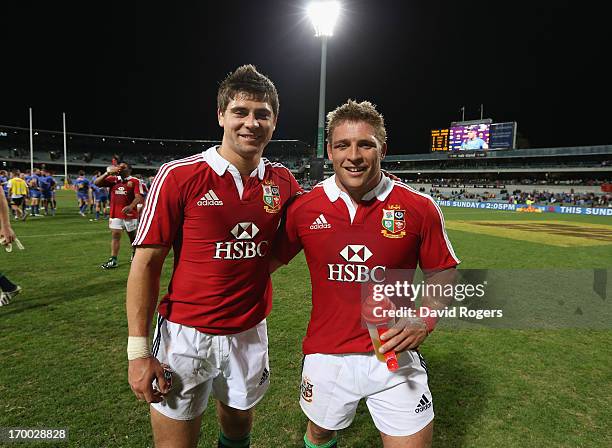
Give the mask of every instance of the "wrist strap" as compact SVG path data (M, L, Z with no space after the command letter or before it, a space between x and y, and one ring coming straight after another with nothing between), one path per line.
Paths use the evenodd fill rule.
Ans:
M434 331L436 325L439 318L435 316L431 316L432 309L426 306L422 306L419 311L419 315L425 324L426 325L428 334Z
M127 346L127 355L129 361L136 359L142 358L146 358L151 356L149 345L148 337L142 336L129 336Z

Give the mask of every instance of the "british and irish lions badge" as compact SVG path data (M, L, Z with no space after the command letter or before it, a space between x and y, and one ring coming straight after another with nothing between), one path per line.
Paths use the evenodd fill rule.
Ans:
M399 209L399 205L395 206L391 204L390 209L383 209L382 224L382 228L381 232L384 237L391 238L401 238L406 235L405 228L406 228L405 215L405 210Z
M269 213L279 213L281 205L280 188L276 185L272 183L266 183L262 186L263 190L263 194L264 210Z

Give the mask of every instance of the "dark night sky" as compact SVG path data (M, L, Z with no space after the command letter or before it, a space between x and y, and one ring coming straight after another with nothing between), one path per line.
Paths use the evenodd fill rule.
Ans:
M19 2L19 6L3 5L0 31L2 46L0 124L28 126L27 107L34 108L35 128L61 129L61 111L67 112L69 130L89 133L166 138L220 139L221 133L215 117L217 83L230 71L243 63L252 63L274 80L281 96L281 112L275 137L314 142L317 122L320 45L304 12L305 1L233 1L217 2L145 2L84 2L69 8L57 2ZM459 107L466 105L466 119L479 118L479 104L484 103L485 115L497 121L517 121L519 132L528 138L533 147L570 146L612 143L609 133L610 76L603 69L611 50L607 19L598 2L542 1L448 1L344 0L342 16L328 48L327 111L349 98L368 99L377 104L387 120L390 154L428 152L429 130L460 119Z

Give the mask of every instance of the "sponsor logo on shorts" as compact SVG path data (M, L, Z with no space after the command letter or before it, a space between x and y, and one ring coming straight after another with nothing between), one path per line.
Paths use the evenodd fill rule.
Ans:
M300 386L301 391L301 395L304 401L308 402L308 403L312 402L313 398L313 385L308 377L304 376L302 380L301 387Z
M269 372L268 368L264 368L261 379L260 380L258 384L258 386L260 386L262 385L268 380L269 376Z
M419 413L423 412L428 409L432 406L432 404L428 398L423 394L420 400L418 405L415 410L415 413Z

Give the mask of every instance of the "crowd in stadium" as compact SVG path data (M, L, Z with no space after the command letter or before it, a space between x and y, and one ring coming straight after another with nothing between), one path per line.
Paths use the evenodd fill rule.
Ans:
M509 195L505 195L510 203L521 204L525 204L529 201L534 201L535 203L551 205L567 205L593 207L608 207L612 205L612 195L608 194L597 195L593 193L576 193L572 192L566 193L553 193L545 191L538 191L534 190L530 192L523 192L518 190Z
M448 194L443 193L437 188L432 188L428 193L437 200L470 200L483 202L488 201L507 202L511 204L522 204L535 203L543 205L557 205L572 206L595 207L608 207L612 206L612 195L607 193L599 195L592 193L576 193L572 191L568 192L556 193L535 190L527 191L516 190L511 193L504 189L498 194L492 192L484 191L482 193L470 192L463 189L456 191L452 191ZM421 192L425 192L425 188L421 188Z
M477 185L482 184L502 186L509 185L564 185L587 186L597 186L609 183L612 183L612 180L608 179L582 178L552 179L539 179L526 177L518 178L501 179L479 178L472 177L466 178L454 178L442 177L438 178L418 177L415 179L402 179L407 183L417 183L443 185L452 186L452 185L463 184Z
M594 168L610 166L611 160L573 160L569 161L551 160L545 160L518 158L520 160L504 159L500 159L496 160L483 160L445 159L433 161L424 160L416 161L391 161L383 163L383 167L387 169L393 168L399 170L441 170L448 171L460 169L478 170L497 169L528 169L536 167L539 168Z

